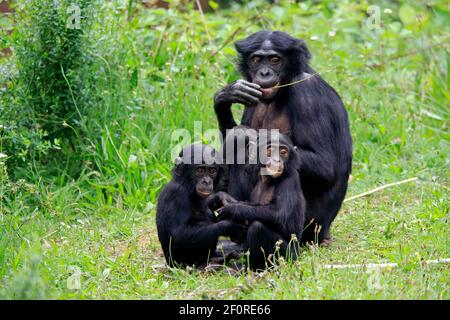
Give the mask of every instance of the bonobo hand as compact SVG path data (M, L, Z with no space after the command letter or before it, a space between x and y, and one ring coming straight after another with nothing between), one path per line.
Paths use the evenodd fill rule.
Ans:
M223 208L222 207L219 211L218 219L221 220L232 220L237 221L241 219L239 219L238 210L238 206L236 203L226 204Z
M207 202L208 206L210 210L215 211L220 208L230 203L235 203L238 201L237 200L227 193L222 191L220 191L208 197Z
M245 241L245 239L248 227L245 225L240 223L232 222L227 233L227 237L228 235L232 241L237 243L241 243Z
M230 237L230 240L237 243L241 243L244 242L246 234L247 234L247 226L244 224L236 222L229 220L224 220L226 221L222 221L218 222L221 223L225 225L225 229L226 229L224 236L226 236Z
M240 79L225 87L215 95L215 101L216 105L224 103L230 103L228 104L236 103L240 103L247 106L256 105L259 101L262 96L261 87L257 84L249 82L245 80Z

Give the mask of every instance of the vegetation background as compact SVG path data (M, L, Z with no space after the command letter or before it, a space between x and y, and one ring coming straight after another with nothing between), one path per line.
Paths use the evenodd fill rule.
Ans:
M167 1L168 9L137 1L53 0L18 0L7 3L12 11L0 18L0 297L10 299L131 298L162 299L186 298L239 299L450 299L450 264L425 265L424 260L450 258L449 215L449 26L450 22L449 5L446 0L414 1L262 1L209 1L203 17L195 1ZM212 105L215 90L239 77L235 69L236 54L232 42L260 29L278 29L306 40L313 55L312 65L340 93L349 113L354 144L353 176L348 193L349 197L382 185L416 177L417 181L396 186L345 203L333 226L334 242L330 248L307 247L298 262L286 262L271 272L230 275L225 271L204 273L193 270L171 270L165 267L155 228L155 203L161 188L170 178L171 132L177 128L194 129L194 121L203 121L203 130L217 127ZM325 269L326 264L358 264L396 262L399 268L365 268ZM75 3L80 10L80 29L74 26Z

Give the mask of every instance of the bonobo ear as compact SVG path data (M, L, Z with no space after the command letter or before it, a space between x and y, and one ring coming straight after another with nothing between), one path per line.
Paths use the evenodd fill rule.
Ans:
M174 170L174 174L178 176L181 176L184 169L184 165L183 160L181 157L176 157L174 162L175 166Z
M301 58L304 62L308 62L310 60L311 56L311 54L304 40L300 39L296 39L295 44L296 49L297 53Z
M306 72L308 63L311 58L311 54L304 40L300 39L295 39L294 46L294 53L296 61L301 72Z
M222 191L227 191L229 182L229 178L228 167L227 165L222 164L218 166L218 172L217 176L214 181L214 190L215 192Z
M256 49L254 48L250 45L251 43L248 38L235 42L235 47L238 54L237 68L242 75L246 80L251 81L251 76L248 69L249 69L247 65L247 59L248 55Z
M301 153L300 149L296 146L294 146L292 152L292 158L291 160L292 166L296 171L300 170L301 164Z
M238 53L238 54L243 55L244 53L244 47L246 46L246 42L245 39L243 40L241 40L234 43L235 48Z

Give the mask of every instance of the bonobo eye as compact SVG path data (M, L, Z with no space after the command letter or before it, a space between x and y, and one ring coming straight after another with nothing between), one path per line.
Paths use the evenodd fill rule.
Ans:
M195 171L195 174L198 176L203 176L205 173L205 169L202 167L197 167Z
M258 64L262 61L261 57L257 56L255 56L251 58L252 63L254 64Z
M217 169L215 168L209 168L208 170L208 174L211 176L215 176L217 173Z
M289 154L289 150L285 147L281 147L280 150L280 156L284 158L287 158Z
M270 145L267 149L267 157L271 157L272 153L272 148Z
M277 64L281 62L281 61L280 57L276 56L274 56L270 58L270 63L273 64Z

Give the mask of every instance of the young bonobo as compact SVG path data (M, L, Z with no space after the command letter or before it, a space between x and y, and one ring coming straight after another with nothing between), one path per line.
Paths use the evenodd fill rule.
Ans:
M176 164L173 170L173 178L163 190L158 199L156 218L158 235L168 265L172 267L188 265L193 265L197 266L208 263L208 259L214 254L219 236L233 236L242 234L244 226L225 219L218 221L208 206L207 197L213 194L219 183L223 168L217 163L215 150L211 147L200 144L194 144L183 149L175 162Z
M223 151L224 158L228 171L228 185L227 192L234 198L240 201L249 201L250 194L256 184L256 180L258 175L258 168L256 165L256 154L254 158L250 159L250 155L255 148L257 142L258 134L256 130L248 127L240 125L235 127L227 132L223 146Z
M260 158L260 173L256 185L251 193L249 202L240 202L234 203L228 200L220 211L219 220L228 220L245 219L249 224L244 243L244 250L249 252L249 267L254 270L265 269L268 265L268 260L275 252L275 248L279 247L278 253L282 256L289 255L291 259L296 259L299 242L294 241L290 243L293 234L300 242L305 220L305 201L301 192L300 178L298 173L300 162L298 151L287 136L279 134L278 139L273 136L265 141L260 141L258 147ZM216 199L221 197L222 193L215 195ZM268 159L261 159L262 154Z

